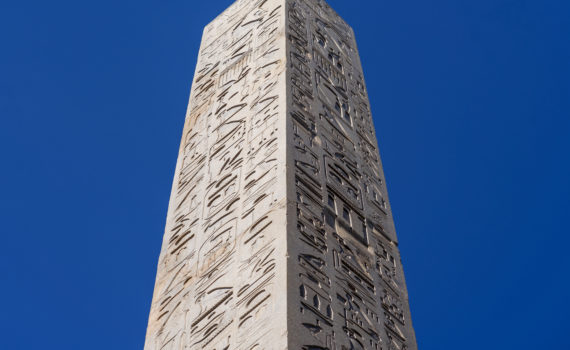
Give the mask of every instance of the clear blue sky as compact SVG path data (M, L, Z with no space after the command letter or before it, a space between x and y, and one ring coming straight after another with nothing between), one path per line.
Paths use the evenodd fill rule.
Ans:
M569 255L570 235L570 2L566 0L350 0L329 0L330 4L354 27L362 59L404 261L410 295L413 320L421 350L542 349L570 349ZM0 162L1 278L0 345L1 349L142 349L171 184L202 27L232 2L228 0L47 1L19 0L0 3Z

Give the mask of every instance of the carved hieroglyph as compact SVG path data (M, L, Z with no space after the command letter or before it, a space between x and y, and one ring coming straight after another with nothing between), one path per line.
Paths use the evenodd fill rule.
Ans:
M360 349L409 350L417 349L409 311L406 287L365 85L353 31L323 0L238 0L206 27L204 31L178 158L145 345L146 350L214 349L219 350L281 349L328 350Z

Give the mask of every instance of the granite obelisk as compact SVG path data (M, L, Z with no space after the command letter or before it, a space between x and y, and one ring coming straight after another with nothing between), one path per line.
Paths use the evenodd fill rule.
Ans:
M353 30L322 0L238 0L208 25L204 30L178 157L145 344L145 350L243 350L298 349L311 350L378 349L389 350L417 349L409 311L408 298L391 211L365 84Z

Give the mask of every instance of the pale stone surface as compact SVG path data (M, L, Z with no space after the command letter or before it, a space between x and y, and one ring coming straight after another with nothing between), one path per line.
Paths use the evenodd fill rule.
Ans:
M409 311L406 287L365 85L353 31L325 2L316 0L238 0L205 28L192 89L175 175L145 345L146 350L212 349L219 350L279 349L332 350L355 349L417 349Z

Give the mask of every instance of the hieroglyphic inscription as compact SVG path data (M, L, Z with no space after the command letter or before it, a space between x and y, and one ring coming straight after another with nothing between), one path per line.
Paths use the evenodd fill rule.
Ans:
M274 349L341 350L357 349L392 350L417 349L411 324L407 293L366 89L353 31L323 0L238 0L206 27L204 31L178 158L145 345L145 350L270 350Z
M149 350L170 349L265 349L286 347L284 304L280 302L284 297L285 291L277 282L284 279L285 265L276 266L277 257L285 255L285 235L276 235L285 224L285 133L286 98L283 94L285 83L285 2L276 0L242 0L236 2L205 29L192 90L180 151L159 265L145 348Z
M294 298L288 298L297 306L290 306L289 312L293 314L288 325L288 331L296 335L289 340L289 348L311 350L378 349L391 350L416 349L415 336L411 326L407 296L376 140L360 62L352 29L322 0L292 0L287 2L288 77L290 100L288 115L294 148L288 181L294 184L296 202L288 209L296 212L289 225L295 229L290 240L289 253L295 256L289 267L295 286L290 286L290 293L298 292Z

